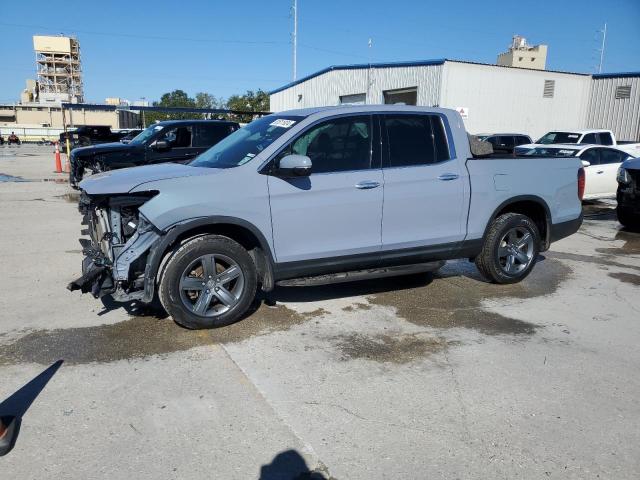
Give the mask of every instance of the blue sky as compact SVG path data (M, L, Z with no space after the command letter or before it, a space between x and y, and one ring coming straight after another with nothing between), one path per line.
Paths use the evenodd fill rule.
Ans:
M26 78L35 78L31 34L76 34L80 41L83 59L86 100L100 102L109 96L156 99L165 92L181 87L191 95L200 90L224 97L251 89L272 89L289 82L292 76L290 34L292 29L289 0L197 1L64 1L64 8L51 7L49 2L22 0L12 16L8 1L0 2L4 14L0 18L0 102L16 101ZM494 63L498 53L505 50L513 34L522 34L532 43L549 44L547 69L593 73L598 61L599 31L607 21L608 27L604 72L640 71L640 0L538 0L533 2L410 0L299 0L299 37L298 72L300 77L331 65L353 63L449 58ZM367 46L369 36L373 39L373 48Z

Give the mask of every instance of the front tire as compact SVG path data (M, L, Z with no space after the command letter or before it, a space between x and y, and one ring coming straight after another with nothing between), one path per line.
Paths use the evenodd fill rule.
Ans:
M495 219L490 226L480 254L475 259L476 266L484 277L493 283L504 284L516 283L522 280L531 272L540 249L540 236L538 228L530 218L524 215L515 213L506 213Z
M246 250L238 243L227 237L216 235L198 236L180 246L170 258L162 272L159 284L159 298L166 311L171 315L175 322L189 329L199 329L221 327L238 321L247 312L255 297L257 286L257 275L254 263Z

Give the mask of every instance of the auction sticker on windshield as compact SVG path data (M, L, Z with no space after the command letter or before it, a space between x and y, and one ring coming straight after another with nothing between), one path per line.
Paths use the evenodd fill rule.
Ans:
M289 128L295 124L296 122L292 120L284 119L278 119L269 124L272 126L284 128Z

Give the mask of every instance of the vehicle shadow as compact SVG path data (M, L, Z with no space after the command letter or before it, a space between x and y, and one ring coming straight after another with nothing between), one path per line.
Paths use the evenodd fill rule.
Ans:
M34 401L63 363L63 360L58 360L10 396L0 403L0 456L5 455L11 451L15 444L19 433L22 418Z
M585 199L582 206L584 218L587 220L596 220L601 221L612 220L617 221L617 217L615 204L610 203L606 203L596 200L589 201Z
M260 470L259 480L329 480L329 477L325 476L322 472L310 470L304 459L296 450L290 449L277 454L270 463L262 466Z
M313 302L346 297L362 296L393 291L418 288L426 286L433 282L434 273L422 273L418 274L357 281L313 286L277 286L273 291L263 295L263 301L268 305L272 305L278 302Z
M148 304L136 301L127 302L123 303L115 301L110 295L108 295L101 298L100 300L104 308L96 314L100 316L104 315L114 310L124 309L128 315L140 317L154 317L160 319L164 319L169 316L156 298L152 303Z

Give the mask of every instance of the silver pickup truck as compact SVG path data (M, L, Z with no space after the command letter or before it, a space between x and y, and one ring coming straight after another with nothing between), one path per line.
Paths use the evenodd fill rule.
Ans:
M174 321L192 329L226 325L241 318L253 303L258 288L269 292L276 283L307 285L435 270L448 259L469 258L490 282L517 283L529 274L539 253L549 248L550 243L576 232L582 221L581 198L585 175L578 158L474 158L461 116L455 111L436 108L373 105L295 110L266 116L244 126L188 164L162 164L102 173L83 180L80 207L89 238L80 239L84 249L83 275L68 287L101 296L109 294L117 300L151 302L156 294Z

